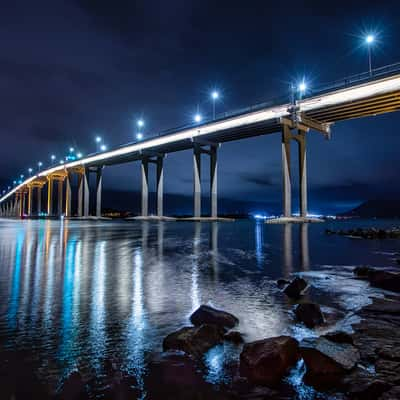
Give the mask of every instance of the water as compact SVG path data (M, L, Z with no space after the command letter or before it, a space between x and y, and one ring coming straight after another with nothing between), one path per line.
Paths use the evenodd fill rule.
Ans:
M389 227L397 225L397 221L349 221L307 225L268 225L251 221L240 221L233 223L137 222L20 221L0 220L0 343L7 349L33 349L40 367L41 378L54 388L71 371L78 367L87 379L96 376L100 388L104 374L103 359L114 358L122 369L135 375L141 383L145 373L147 360L153 352L161 351L162 339L168 334L188 323L189 314L202 303L208 303L236 314L240 320L239 330L244 333L247 341L288 333L300 338L340 327L348 330L355 317L354 311L369 301L368 296L381 294L362 281L351 279L352 266L362 264L393 267L400 242L396 240L362 240L324 234L325 228L346 229L352 226L374 226ZM321 303L329 316L329 325L312 332L293 321L293 305L276 287L275 280L280 277L289 278L297 273L304 274L313 286L306 296ZM234 346L224 345L211 350L205 355L206 379L217 384L227 379L226 364L238 355ZM307 393L307 398L313 397L312 391L303 389L299 393ZM300 385L292 376L293 385Z

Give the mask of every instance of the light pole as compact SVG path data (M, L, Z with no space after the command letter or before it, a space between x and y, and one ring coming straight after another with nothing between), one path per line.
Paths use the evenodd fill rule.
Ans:
M218 91L214 90L211 94L212 101L213 105L213 120L215 120L216 112L216 101L219 97L219 95Z
M33 169L32 168L28 168L29 175L31 176L33 171Z
M372 75L372 52L371 47L373 44L375 40L375 36L371 34L370 34L366 36L365 41L367 45L368 51L369 73L371 77Z
M40 171L43 164L43 163L39 161L38 164L38 170Z

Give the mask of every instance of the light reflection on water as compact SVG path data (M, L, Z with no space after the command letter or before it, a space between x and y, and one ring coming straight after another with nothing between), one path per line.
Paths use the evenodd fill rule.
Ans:
M352 280L350 265L363 264L391 265L399 241L353 241L347 238L323 235L327 225L267 225L250 221L227 223L124 222L20 221L2 220L0 224L0 342L9 348L33 348L42 365L41 373L52 385L76 367L84 371L86 376L93 374L102 379L105 358L115 359L122 368L134 374L142 383L146 368L146 361L151 352L161 351L162 337L188 323L188 315L201 304L208 303L234 313L241 321L238 329L244 333L247 341L288 333L301 337L312 333L298 325L293 325L292 305L277 289L275 280L280 277L290 278L293 273L304 273L314 286L308 296L326 306L332 306L348 312L362 305L373 291L364 282ZM211 350L205 357L209 381L218 383L225 379L225 368L228 361L238 357L238 349L225 345Z

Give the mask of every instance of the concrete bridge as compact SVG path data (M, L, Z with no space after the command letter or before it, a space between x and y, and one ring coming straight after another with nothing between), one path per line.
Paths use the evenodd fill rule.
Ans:
M281 144L283 185L283 217L292 217L292 201L290 155L290 143L293 139L298 145L299 158L300 206L300 214L302 218L307 217L307 173L306 140L308 131L317 131L329 138L333 124L338 121L371 116L400 110L400 63L398 63L338 81L314 91L303 98L295 98L289 102L273 102L260 104L220 116L213 120L172 130L144 141L128 144L106 152L93 154L81 159L52 167L26 179L0 198L0 217L29 217L38 215L76 217L101 217L102 172L104 167L129 162L140 161L142 180L142 194L141 217L148 218L149 188L149 163L155 163L156 170L157 217L164 218L163 199L164 158L169 153L186 150L193 150L193 175L194 219L201 219L201 196L202 186L200 169L202 156L208 157L210 164L210 219L218 219L217 197L217 155L221 143L267 134L280 133L282 138ZM95 191L91 194L89 182L90 175L95 175L96 179ZM42 204L42 190L47 187L47 205ZM95 196L95 210L90 210L90 197ZM72 192L74 178L77 180L77 193ZM72 208L74 198L76 203Z

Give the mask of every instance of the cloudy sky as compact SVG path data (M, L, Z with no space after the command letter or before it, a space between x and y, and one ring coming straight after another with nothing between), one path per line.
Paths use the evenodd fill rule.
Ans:
M141 116L147 123L144 132L147 137L191 121L197 107L205 115L212 113L209 92L216 87L222 94L217 106L217 113L287 95L290 83L305 77L311 87L367 70L369 61L362 37L372 31L378 38L373 50L373 66L382 66L400 61L400 4L396 1L336 1L333 7L322 1L271 2L251 0L246 2L230 0L134 1L58 1L15 1L2 4L0 16L0 182L3 187L38 162L49 163L51 153L63 157L71 145L86 154L96 150L95 135L101 135L108 146L113 147L133 140L136 133L135 121ZM398 152L400 146L399 113L337 124L333 128L332 141L327 141L317 133L309 133L308 159L310 210L332 212L348 209L366 199L399 197ZM219 191L221 197L232 200L266 202L279 208L281 196L281 169L280 134L275 134L222 145L220 150ZM165 166L165 191L172 194L190 195L192 188L192 159L190 151L168 155ZM139 163L106 168L104 182L105 190L136 191L140 188ZM204 161L205 194L209 169ZM297 159L293 156L293 172L296 177Z

